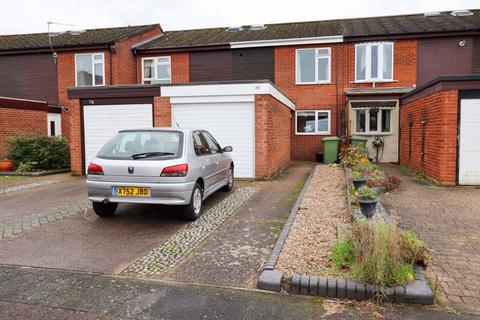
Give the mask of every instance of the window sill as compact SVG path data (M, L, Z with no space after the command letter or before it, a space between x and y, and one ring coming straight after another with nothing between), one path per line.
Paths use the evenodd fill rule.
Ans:
M351 81L348 83L355 84L367 84L384 83L397 83L401 81L397 80L354 80L356 81Z
M296 83L294 84L300 86L307 85L330 85L333 83L330 81L328 82L308 82L300 83Z
M296 132L295 135L302 136L327 136L332 134L329 132L312 133L302 133Z
M391 136L396 134L392 132L390 132L374 133L356 132L354 133L352 133L352 135L359 136Z

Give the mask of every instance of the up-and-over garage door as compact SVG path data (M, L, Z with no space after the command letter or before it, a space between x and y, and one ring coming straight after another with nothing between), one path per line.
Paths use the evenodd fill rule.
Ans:
M83 107L84 136L85 162L86 168L94 158L103 145L111 139L118 131L128 129L152 127L153 125L152 104L122 104L120 105L88 105Z
M479 133L480 123L480 99L461 99L460 122L459 160L459 184L464 185L480 185L480 137Z
M177 125L181 127L204 129L210 132L222 147L229 146L233 146L233 151L232 155L235 167L235 176L239 178L255 178L255 160L254 117L254 102L225 102L221 103L178 103L172 104L172 125Z

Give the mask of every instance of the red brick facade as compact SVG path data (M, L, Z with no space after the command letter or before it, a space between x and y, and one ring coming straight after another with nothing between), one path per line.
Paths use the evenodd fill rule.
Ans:
M4 108L0 103L0 159L4 158L8 153L6 140L10 136L19 133L28 133L33 132L47 135L47 112L34 110L11 108Z
M429 177L445 185L456 185L456 180L457 116L458 94L458 90L449 90L432 94L414 101L408 102L401 107L400 116L401 135L400 136L400 163L408 166L417 171L425 173ZM422 162L422 121L426 119L425 129L424 154L424 158ZM427 112L423 117L421 112ZM411 127L409 123L413 124Z
M394 42L394 82L364 83L355 83L355 43L349 43L332 44L324 45L292 46L275 48L275 85L284 93L295 102L298 110L331 110L331 135L336 136L346 135L341 129L347 129L347 125L341 126L342 113L346 113L346 104L347 98L344 93L346 88L354 88L391 87L412 86L416 84L416 74L417 40L399 40ZM326 47L331 48L331 84L296 84L296 49L303 48L321 48ZM315 153L323 148L321 140L328 135L295 135L295 120L293 116L292 121L292 159L309 160L315 160Z
M268 178L276 173L290 162L291 148L291 134L290 119L293 113L291 109L269 95L255 95L255 174L257 178Z

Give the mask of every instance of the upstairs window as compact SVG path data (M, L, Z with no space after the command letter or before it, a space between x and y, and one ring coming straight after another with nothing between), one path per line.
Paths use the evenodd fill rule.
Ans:
M76 82L76 86L80 87L83 86L100 86L105 85L105 80L104 73L105 75L104 62L104 53L92 53L87 54L75 54L75 66Z
M146 58L142 59L142 80L143 84L171 83L171 60L169 56L166 57Z
M389 42L382 43L374 43L356 44L355 67L356 81L393 81L393 43Z
M331 65L331 48L316 48L312 49L296 49L296 84L315 84L330 83Z

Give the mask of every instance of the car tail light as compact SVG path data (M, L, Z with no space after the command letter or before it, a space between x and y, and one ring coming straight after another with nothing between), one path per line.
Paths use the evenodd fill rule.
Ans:
M93 175L103 175L103 168L101 166L94 163L90 163L87 170L88 174Z
M184 177L187 175L188 169L188 164L182 164L178 165L166 167L162 170L161 176L164 177Z

